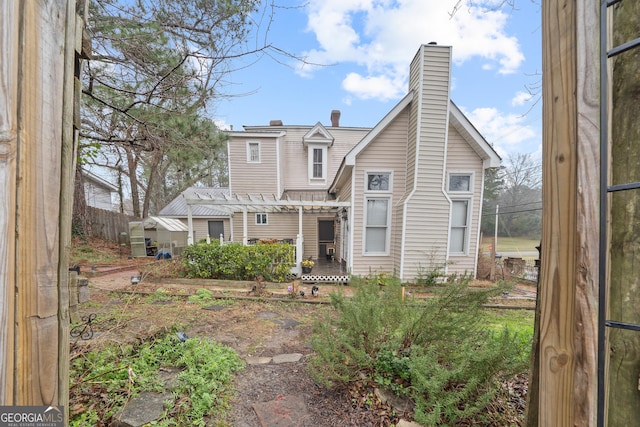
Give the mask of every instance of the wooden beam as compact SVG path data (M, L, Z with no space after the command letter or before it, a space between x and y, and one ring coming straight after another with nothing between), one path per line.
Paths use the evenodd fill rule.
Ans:
M539 287L536 335L540 340L534 348L534 363L530 380L531 405L527 420L527 426L595 426L597 415L597 331L599 188L596 184L599 179L599 79L597 66L599 57L599 33L593 29L599 27L599 3L562 0L543 1L543 223L541 276Z
M73 121L74 99L74 66L76 25L75 0L51 0L46 2L0 2L0 139L0 276L1 280L0 299L0 405L66 405L68 394L68 303L67 285L70 232L70 185L72 175L62 158L75 159Z
M17 168L18 122L18 88L15 83L18 79L18 60L19 28L20 24L18 11L20 3L13 1L2 1L0 5L0 46L4 46L0 50L0 201L0 273L0 404L8 405L13 403L14 386L13 375L15 364L14 354L15 344L13 327L15 315L15 262L15 213L13 209L15 205Z
M540 319L539 372L539 399L538 426L575 426L573 408L576 356L575 351L576 263L577 161L576 48L576 17L575 2L568 0L550 0L542 3L543 55L543 213L541 280L539 288Z

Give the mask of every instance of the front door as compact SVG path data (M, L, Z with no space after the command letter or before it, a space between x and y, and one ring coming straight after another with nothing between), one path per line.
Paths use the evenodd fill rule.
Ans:
M325 258L329 259L333 255L332 251L335 250L334 245L334 220L332 219L330 220L319 220L318 225L318 242L319 246L318 251L318 258Z

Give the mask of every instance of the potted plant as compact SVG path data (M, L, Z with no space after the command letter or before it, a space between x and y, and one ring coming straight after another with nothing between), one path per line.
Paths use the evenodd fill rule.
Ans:
M302 270L303 274L307 274L311 273L312 269L315 265L314 261L310 258L306 259L305 259L301 262Z

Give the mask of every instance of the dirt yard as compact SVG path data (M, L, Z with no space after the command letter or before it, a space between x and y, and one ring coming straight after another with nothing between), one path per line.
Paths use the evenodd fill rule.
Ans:
M388 426L396 423L402 418L410 420L411 415L371 397L375 390L364 384L355 384L350 389L328 390L315 384L308 372L307 363L312 351L308 344L313 322L329 313L328 294L338 288L348 294L353 290L344 286L320 286L319 297L311 297L311 286L299 285L306 298L289 299L286 284L267 284L252 291L255 282L234 282L190 281L175 279L153 279L152 275L143 274L140 284L132 285L131 278L149 269L143 266L149 261L122 258L110 266L82 265L82 275L89 276L90 302L79 305L78 317L96 314L96 320L93 324L94 335L90 340L72 339L71 357L77 357L90 350L111 342L130 343L145 341L151 337L163 335L178 324L189 337L209 337L231 347L245 360L267 360L279 355L301 354L299 360L287 363L248 363L246 368L237 374L233 385L237 393L227 419L212 418L210 425L244 427L266 427L289 424L269 424L257 415L259 406L290 395L304 403L300 417L294 425L310 427L333 425L348 426ZM531 307L535 304L535 288L517 285L509 294L494 302L498 305L523 305ZM515 390L515 403L523 408L526 391L526 378L516 378L505 385ZM202 304L188 302L188 297L204 287L213 291L215 297ZM73 396L73 389L69 408L72 414L86 409L86 403ZM417 298L418 291L411 290ZM103 420L107 426L110 420ZM170 267L168 263L161 268Z

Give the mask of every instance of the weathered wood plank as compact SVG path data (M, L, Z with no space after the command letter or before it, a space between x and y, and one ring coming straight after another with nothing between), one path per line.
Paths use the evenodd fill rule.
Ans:
M575 311L576 303L575 276L577 231L576 226L577 161L576 76L576 21L575 2L567 0L550 0L542 4L543 50L543 205L544 213L542 236L542 259L539 303L540 307L540 331L539 426L574 426L573 402L575 358Z
M12 261L15 257L15 216L12 208L15 204L16 173L17 165L16 160L18 123L17 122L18 94L16 82L18 77L18 59L19 27L18 2L6 1L0 3L0 368L0 404L12 404L14 385L12 373L14 369L14 350L15 346L13 329L15 290L13 279L15 275L15 265Z
M577 83L576 87L577 139L577 154L576 259L575 283L576 287L575 345L575 364L573 398L574 426L596 426L597 417L597 346L598 294L599 188L597 184L599 180L599 108L600 104L599 79L599 33L593 30L599 27L599 1L576 2L577 35L576 39Z
M16 255L16 286L18 290L16 301L16 376L15 405L41 405L58 403L59 336L58 307L58 271L60 254L59 239L61 156L65 35L67 8L67 0L40 2L22 2L21 16L22 28L19 66L21 70L18 85L20 96L18 155L18 181L16 207L17 250Z

